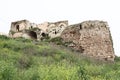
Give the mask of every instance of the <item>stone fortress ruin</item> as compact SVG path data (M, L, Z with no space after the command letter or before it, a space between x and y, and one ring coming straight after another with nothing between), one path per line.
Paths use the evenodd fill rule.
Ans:
M27 20L23 20L19 21L13 22L11 24L11 28L9 34L9 36L13 38L22 37L29 39L33 39L40 40L47 35L48 36L51 38L60 37L62 38L64 42L69 42L69 44L68 46L73 49L80 52L82 54L91 57L95 57L93 58L98 59L106 61L114 61L115 56L114 53L113 45L111 36L109 28L107 22L95 20L93 21L85 21L77 24L69 25L67 20L63 21L53 22L45 22L41 24L38 24L32 23Z
M10 37L14 38L19 37L23 37L28 39L32 39L30 38L40 40L41 38L46 36L47 33L49 37L52 38L60 36L62 32L68 25L68 21L67 20L63 21L54 22L54 23L49 22L45 22L41 24L38 24L32 23L27 20L23 20L19 21L13 22L11 24L11 28L9 33Z
M64 30L61 35L61 37L62 37L64 41L68 42L72 42L71 43L69 46L74 49L81 52L82 53L87 56L96 58L97 59L108 61L114 61L115 56L114 53L112 40L111 36L107 22L99 21L95 20L97 21L85 21L81 23L77 24L71 25Z

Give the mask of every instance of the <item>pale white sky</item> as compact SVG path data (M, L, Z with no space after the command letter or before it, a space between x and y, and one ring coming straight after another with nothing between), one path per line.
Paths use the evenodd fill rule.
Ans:
M120 30L120 23L119 25L120 19L120 0L0 0L0 32L3 32L8 33L9 31L11 22L18 20L26 19L32 22L38 23L42 23L43 22L48 21L52 22L62 20L69 20L69 24L79 23L86 20L103 20L108 22L111 32L113 40L115 53L116 55L120 56Z

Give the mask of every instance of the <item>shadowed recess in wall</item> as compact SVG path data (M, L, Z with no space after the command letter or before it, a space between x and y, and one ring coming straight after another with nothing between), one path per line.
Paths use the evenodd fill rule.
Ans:
M36 32L32 31L29 31L28 35L33 39L37 39L37 35Z

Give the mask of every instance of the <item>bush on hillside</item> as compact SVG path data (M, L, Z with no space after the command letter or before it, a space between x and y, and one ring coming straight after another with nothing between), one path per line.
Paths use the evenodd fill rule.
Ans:
M4 40L2 39L6 40L10 39L10 38L4 35L0 35L0 39L1 39Z

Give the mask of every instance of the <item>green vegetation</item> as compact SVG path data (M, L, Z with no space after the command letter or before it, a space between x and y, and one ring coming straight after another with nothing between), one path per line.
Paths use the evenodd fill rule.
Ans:
M119 73L120 75L120 58L116 56L115 63L103 63L92 61L71 50L64 47L55 45L48 42L38 42L21 38L17 39L11 39L4 36L0 36L0 80L119 80L120 78Z
M54 38L51 38L53 39L47 38L46 39L47 42L52 42L56 44L57 45L61 45L67 47L69 47L67 46L74 42L70 41L71 42L65 42L62 38L58 37Z

